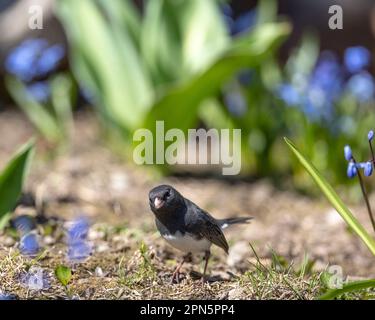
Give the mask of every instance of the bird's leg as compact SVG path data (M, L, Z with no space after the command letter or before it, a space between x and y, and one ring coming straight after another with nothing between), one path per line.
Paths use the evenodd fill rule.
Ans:
M172 275L171 284L176 278L176 282L179 283L179 278L180 272L179 272L184 263L188 258L190 255L190 253L189 253L185 255L184 255L181 262L178 265Z
M202 284L204 284L205 280L206 271L207 269L208 263L210 256L210 251L206 251L205 253L204 260L205 258L205 263L203 275L201 279Z

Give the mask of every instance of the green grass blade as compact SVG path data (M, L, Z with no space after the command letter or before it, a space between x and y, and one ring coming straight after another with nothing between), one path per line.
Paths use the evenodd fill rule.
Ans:
M9 212L13 210L19 197L21 193L24 181L29 169L29 165L33 150L34 142L31 140L22 146L14 155L0 174L0 219Z
M327 198L332 205L337 211L348 225L361 239L366 245L374 256L375 254L375 241L364 228L354 216L324 177L317 170L312 163L303 156L289 139L283 138L289 147L296 156L300 162L310 175Z
M319 300L330 300L343 294L369 288L375 288L375 279L372 279L368 280L363 280L350 282L346 284L341 288L337 289L331 289L329 290L325 293L317 298Z

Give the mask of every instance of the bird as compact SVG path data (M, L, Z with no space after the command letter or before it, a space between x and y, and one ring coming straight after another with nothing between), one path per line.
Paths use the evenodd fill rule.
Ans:
M223 249L226 254L228 254L229 246L222 230L233 224L247 223L254 217L238 217L223 219L216 219L207 212L191 201L180 194L176 189L169 185L163 184L152 188L149 192L149 203L151 211L154 213L156 226L162 237L173 247L185 253L181 261L177 266L172 275L171 282L179 282L180 270L184 263L194 254L198 254L203 253L205 262L203 274L201 280L204 284L207 269L208 261L211 255L211 245L213 244Z

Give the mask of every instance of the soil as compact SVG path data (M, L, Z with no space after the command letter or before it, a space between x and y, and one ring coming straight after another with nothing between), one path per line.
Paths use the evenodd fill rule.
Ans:
M74 137L70 149L58 157L50 158L43 142L38 142L38 149L20 206L16 208L15 216L27 213L35 216L41 225L47 221L54 221L63 227L65 222L82 215L88 217L92 225L88 236L94 247L92 256L80 266L73 266L74 296L81 298L226 298L230 295L241 298L259 298L233 279L243 276L250 268L255 257L249 245L250 242L265 265L270 263L273 251L295 265L300 265L306 254L314 262L313 270L320 271L331 265L340 265L344 276L357 277L375 277L374 258L362 242L350 232L337 212L323 199L313 199L290 190L277 190L266 178L252 182L238 181L226 181L222 179L183 177L160 177L141 167L125 161L109 149L101 138L99 127L93 115L88 112L76 113ZM250 224L232 227L225 232L231 248L228 257L218 247L213 250L213 258L209 265L211 280L203 289L194 278L194 272L199 270L199 257L195 257L193 263L187 263L183 269L185 285L170 285L169 281L174 265L181 255L162 240L156 231L152 214L148 205L148 192L152 187L162 183L171 184L185 196L218 218L237 216L254 216ZM32 297L70 297L69 292L52 280L52 288L45 293L31 293L20 285L15 285L16 269L25 270L25 259L17 254L18 241L4 231L0 236L0 274L7 279L0 287L4 291L15 293L21 298ZM3 166L17 147L33 135L34 130L25 117L16 111L2 111L0 117L0 165ZM37 262L52 274L55 266L64 262L65 250L63 233L61 230L43 238L48 253ZM364 206L351 206L357 217L370 230L367 214ZM147 256L153 261L151 270L146 264L139 247L143 241L147 247ZM280 292L267 297L288 298L288 294ZM133 269L131 284L126 276ZM142 284L142 275L133 270L142 270L145 280ZM156 267L156 275L150 276ZM11 277L8 271L13 269ZM125 276L121 276L122 269Z

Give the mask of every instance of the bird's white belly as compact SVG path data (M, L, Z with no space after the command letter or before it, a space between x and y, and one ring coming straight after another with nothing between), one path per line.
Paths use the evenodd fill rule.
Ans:
M190 235L186 233L183 235L179 232L177 232L173 235L162 235L163 237L169 244L177 249L187 253L190 252L194 253L195 252L204 252L209 250L211 246L211 241L210 243L207 239L203 238L199 240L195 239Z

